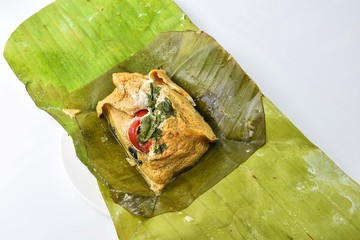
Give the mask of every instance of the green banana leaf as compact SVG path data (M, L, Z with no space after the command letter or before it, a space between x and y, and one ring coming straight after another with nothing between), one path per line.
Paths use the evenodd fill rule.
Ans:
M21 24L12 34L5 47L4 56L17 76L26 86L28 92L38 107L46 111L62 125L72 138L79 158L98 179L103 179L89 160L88 153L76 118L71 117L72 110L69 106L72 93L84 87L92 81L145 46L160 32L172 31L193 30L198 30L172 0L113 0L109 1L101 0L57 0ZM97 90L93 89L94 96Z
M181 32L171 32L159 34L149 45L86 86L72 93L69 98L69 107L82 110L76 117L87 150L88 160L100 176L99 180L110 189L113 200L134 214L149 217L170 211L178 211L184 209L195 199L209 189L251 156L265 141L265 132L264 116L260 91L256 85L241 68L216 41L204 33L198 33L194 31L185 31ZM136 72L145 74L160 65L172 78L176 83L184 88L195 100L198 110L212 127L219 139L216 143L211 145L209 149L196 165L178 176L166 189L160 196L156 196L150 189L139 172L128 164L126 160L126 150L119 145L111 135L110 131L104 131L106 124L105 120L98 119L95 107L97 103L113 91L112 72Z
M198 198L186 209L179 212L167 213L151 218L135 217L112 201L107 190L100 184L101 190L110 211L120 239L196 239L219 239L359 239L360 229L360 186L348 177L322 152L307 139L267 98L263 97L266 120L266 132L267 140L266 144L252 155L249 159L216 185Z
M246 161L210 189L199 196L185 209L175 212L169 212L150 218L135 216L114 202L105 179L95 169L84 140L78 122L87 118L88 111L72 119L64 109L82 109L83 105L74 102L79 93L100 78L96 78L140 50L161 32L191 30L197 29L172 1L99 1L80 1L60 0L46 8L22 24L13 34L7 44L4 55L18 77L23 82L37 105L51 114L72 136L79 157L100 180L99 185L113 219L119 238L124 239L195 239L265 239L357 239L360 234L360 187L340 170L328 157L306 139L274 105L267 98L262 97L263 106L265 111L266 135L266 144L258 150ZM173 73L172 76L179 84L183 78L174 66L164 64L164 68ZM240 136L229 131L223 135L239 141ZM98 96L104 93L104 88L92 90L91 96ZM101 140L108 144L110 140L105 135ZM200 110L204 106L198 100ZM212 119L208 115L207 119L213 124ZM183 87L189 90L184 83Z

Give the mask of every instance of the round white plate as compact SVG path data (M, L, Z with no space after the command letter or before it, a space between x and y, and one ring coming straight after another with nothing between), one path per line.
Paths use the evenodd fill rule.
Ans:
M76 154L71 137L64 131L61 136L60 149L61 147L61 157L64 169L67 176L70 181L74 187L80 195L84 200L103 214L110 217L105 203L100 192L96 179L90 172L84 164L77 158Z

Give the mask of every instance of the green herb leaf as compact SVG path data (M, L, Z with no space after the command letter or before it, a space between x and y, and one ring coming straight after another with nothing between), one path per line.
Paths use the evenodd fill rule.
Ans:
M161 90L161 87L157 86L155 86L152 82L150 85L151 94L147 94L148 98L148 103L149 101L148 107L152 109L155 107L156 101L158 97Z
M156 128L151 137L153 139L157 139L161 137L162 135L162 130L158 128Z
M155 86L152 82L151 84L151 89L153 97L154 100L155 98L155 101L158 97L161 90L161 87L157 86Z
M137 137L140 143L145 143L151 138L153 134L156 130L156 118L154 115L150 114L148 114L148 115L142 118L141 123Z
M164 101L160 102L156 107L155 109L155 113L158 115L166 117L165 118L165 119L170 117L173 116L174 116L174 112L171 101L167 98L165 98Z
M154 151L155 154L161 154L167 149L167 145L164 143L159 145L158 145L156 149Z

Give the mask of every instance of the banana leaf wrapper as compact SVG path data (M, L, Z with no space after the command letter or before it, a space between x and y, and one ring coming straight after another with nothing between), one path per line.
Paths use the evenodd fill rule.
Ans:
M229 54L207 34L193 31L171 32L159 34L149 45L92 82L69 95L68 102L71 109L78 109L82 112L76 116L86 147L89 161L101 177L100 179L111 191L111 196L113 200L134 214L149 217L170 211L178 211L184 209L195 199L223 178L251 156L265 141L265 130L264 115L260 91L256 85ZM135 72L145 74L158 67L163 68L177 84L184 88L194 99L198 110L211 126L219 140L210 146L210 148L195 166L177 176L160 196L155 196L138 172L127 163L125 150L117 144L108 132L103 132L107 124L97 118L97 114L94 107L97 102L113 90L112 72ZM94 88L100 96L96 96ZM107 140L103 141L105 134Z
M359 186L342 172L328 157L306 139L268 99L260 95L265 112L266 134L266 144L252 155L249 160L242 164L215 185L192 199L193 203L185 209L175 212L169 212L150 218L135 216L114 202L118 189L108 182L106 172L112 172L119 165L109 166L100 174L94 166L89 149L98 142L87 142L83 129L87 127L78 123L90 116L92 105L74 101L74 96L86 95L95 97L91 103L95 103L97 98L106 92L109 85L105 84L101 89L88 87L95 82L107 77L97 77L144 47L160 32L191 30L197 29L172 1L68 1L62 0L54 3L25 22L13 33L6 46L5 57L19 78L26 84L28 91L38 106L52 115L69 133L73 138L78 156L99 180L99 185L112 217L120 239L193 239L252 239L357 239L360 233L360 216L359 211L360 195ZM172 77L198 100L198 106L200 110L212 105L212 95L201 99L201 93L191 87L187 87L188 82L180 82L184 77L181 70L195 62L175 58L174 65L159 61L155 63L169 72ZM218 126L212 115L205 112L203 114L223 137L237 143L243 140L242 136ZM119 65L119 69L135 69L140 72L152 66L151 59L144 60L145 66L138 66L130 59ZM210 65L221 66L221 61L206 65L196 74L211 74ZM103 129L101 141L111 149L112 145L107 131ZM125 176L126 180L132 184L136 184L136 172L132 177ZM149 193L145 185L137 190L145 196ZM146 48L132 57L143 53L150 56ZM183 41L186 37L174 37L176 41ZM171 48L166 55L173 56L174 52ZM80 109L83 113L76 115L75 109ZM123 155L118 152L111 156L118 157ZM204 61L211 60L200 54ZM106 123L101 122L100 126L106 127ZM85 125L92 121L84 121ZM237 150L229 148L229 152Z

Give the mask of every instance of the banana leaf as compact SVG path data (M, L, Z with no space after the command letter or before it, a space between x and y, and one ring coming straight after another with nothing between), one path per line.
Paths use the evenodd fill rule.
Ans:
M107 190L100 184L101 190L110 211L120 239L195 239L228 239L358 239L360 231L360 215L359 211L360 197L360 186L348 177L320 150L309 141L267 98L263 97L266 120L266 131L267 141L265 145L254 153L246 162L242 164L219 183L196 199L189 207L179 212L167 213L151 218L135 217L113 202Z
M159 34L149 45L89 84L70 94L68 104L71 109L78 109L82 112L75 116L87 150L88 160L100 176L99 180L109 188L113 200L134 214L149 217L170 211L178 211L184 209L195 199L214 185L251 156L265 141L265 132L264 116L260 91L256 85L241 68L217 42L205 33L198 33L194 31L184 31L182 32L171 32ZM135 72L145 74L160 65L172 78L176 83L184 88L194 98L198 111L202 114L213 129L219 139L216 143L211 145L206 153L194 167L176 177L161 195L157 196L151 191L139 172L129 165L126 159L126 150L121 147L111 135L110 131L106 131L106 121L98 119L95 107L97 102L113 91L112 72Z
M140 50L161 32L197 29L172 1L72 1L60 0L46 8L22 24L13 34L7 44L4 55L18 77L23 82L37 105L52 115L72 136L79 157L99 180L99 185L112 217L120 239L330 239L357 239L360 234L360 187L340 170L330 159L308 140L291 123L266 97L261 96L265 113L266 133L266 144L258 150L247 160L207 191L196 198L187 208L180 211L166 213L150 218L135 216L114 202L106 182L95 169L90 157L78 122L87 117L92 112L85 110L92 107L74 103L74 97L98 79L103 79L97 77ZM156 64L167 69L178 83L191 92L180 80L184 78L179 70L179 60L173 64ZM91 90L89 96L98 96L105 93L104 88ZM140 68L129 58L121 67ZM241 136L225 131L224 136L238 141ZM73 117L74 110L81 108L85 113ZM201 104L203 99L198 97L199 109L207 106ZM105 135L100 139L106 143L111 141ZM202 95L195 91L190 93L197 97ZM216 124L210 116L206 116L209 121ZM199 55L206 62L206 55ZM211 106L212 101L203 101ZM109 171L118 166L109 166ZM199 73L206 74L213 73L200 71ZM185 60L185 65L193 62Z
M172 0L114 0L110 1L100 0L57 0L21 24L12 34L6 44L4 56L19 79L24 83L29 94L39 108L46 111L58 121L72 137L78 157L98 179L103 179L89 159L86 147L77 120L73 115L79 110L68 107L72 93L86 86L95 79L145 46L160 32L172 31L193 30L198 30ZM93 89L94 96L97 90Z

